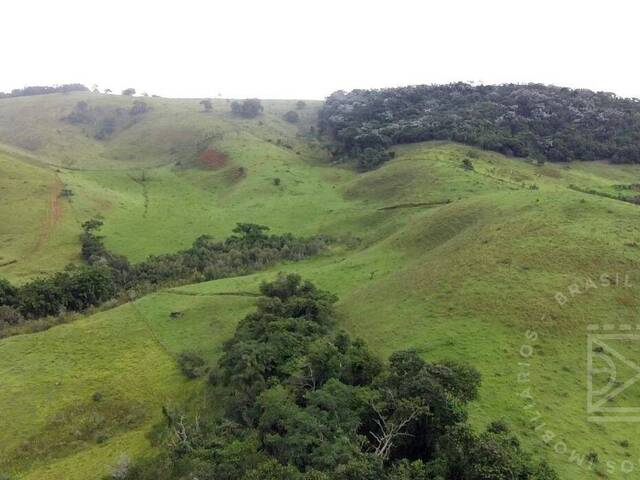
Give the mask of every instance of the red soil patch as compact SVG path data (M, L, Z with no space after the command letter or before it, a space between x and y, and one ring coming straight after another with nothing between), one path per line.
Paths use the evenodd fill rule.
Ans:
M49 210L44 220L40 237L36 246L36 251L38 251L45 247L49 240L51 233L56 225L62 217L62 211L60 195L64 186L63 182L57 177L51 186L51 190L48 201L49 205Z
M222 168L226 165L228 161L228 157L224 154L214 149L208 149L201 153L199 159L199 164L207 168L216 170Z

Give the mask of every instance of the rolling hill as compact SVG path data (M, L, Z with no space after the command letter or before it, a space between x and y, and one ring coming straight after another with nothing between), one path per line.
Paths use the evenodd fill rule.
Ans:
M74 125L63 119L82 101L102 113L131 108L134 98L73 93L0 99L0 275L18 283L79 261L80 222L101 214L107 247L134 260L187 247L200 234L226 237L237 222L255 222L298 235L327 234L338 240L330 250L318 257L245 276L162 290L118 307L88 313L75 321L43 332L0 339L0 472L26 479L98 479L123 455L135 457L153 451L153 425L161 419L161 407L190 400L197 410L214 392L181 376L174 357L188 349L213 362L238 321L253 307L260 282L282 271L297 272L339 296L337 307L342 327L365 340L381 357L410 346L430 360L449 359L467 362L477 367L483 378L480 399L472 407L472 423L480 428L495 418L505 418L532 452L552 463L563 478L626 478L621 463L640 456L633 423L586 423L586 341L588 324L636 324L640 297L637 274L640 257L640 207L624 200L640 181L640 166L581 162L541 165L449 142L428 142L394 147L395 157L378 169L364 173L328 163L328 152L311 132L319 106L309 101L296 125L282 120L285 112L295 108L295 101L267 101L264 113L253 120L231 116L226 100L215 100L212 113L200 112L199 100L143 99L151 109L104 140L97 140L92 126ZM534 355L523 358L523 345L534 344ZM638 350L627 344L622 352L636 359ZM536 407L521 393L529 386ZM623 398L633 399L640 393L632 388ZM544 441L547 430L554 433L553 441ZM176 320L169 315L176 310L184 314ZM568 300L558 304L558 291Z

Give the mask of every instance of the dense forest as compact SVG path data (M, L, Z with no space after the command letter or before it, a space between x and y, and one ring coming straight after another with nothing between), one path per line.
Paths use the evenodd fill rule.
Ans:
M256 311L246 316L239 324L233 337L227 341L217 367L210 372L209 380L223 393L211 405L190 414L164 407L165 422L155 430L155 440L162 452L158 457L119 462L107 478L123 480L169 480L190 478L204 480L414 480L440 479L481 480L491 479L556 480L558 476L547 464L535 462L521 447L504 422L493 422L481 433L474 432L468 424L466 405L477 397L480 376L474 368L453 363L429 363L413 350L395 352L386 363L381 361L363 343L336 328L333 307L336 297L293 274L280 274L275 281L262 284Z
M7 93L0 92L0 99L4 98L17 97L40 95L58 93L68 93L78 91L90 91L87 87L78 83L73 84L68 84L57 86L29 86L19 89L13 89L11 92Z
M585 160L609 160L620 163L640 163L640 100L617 97L613 94L535 84L521 85L512 84L472 86L464 82L445 85L427 85L371 90L337 91L328 98L320 114L320 129L333 140L333 152L337 161L356 160L359 167L364 170L374 168L392 157L388 149L391 145L432 140L451 140L514 156L554 161Z

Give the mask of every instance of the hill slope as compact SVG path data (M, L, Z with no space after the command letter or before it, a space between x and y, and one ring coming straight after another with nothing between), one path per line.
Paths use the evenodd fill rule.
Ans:
M160 417L160 408L192 395L200 402L209 390L181 378L174 355L192 349L213 362L237 322L252 306L259 282L281 270L295 271L339 295L338 310L343 327L367 340L380 355L412 346L428 359L456 359L474 364L483 374L481 398L473 407L473 422L479 426L494 418L507 418L530 448L553 463L564 478L621 478L619 462L640 455L633 425L586 423L585 330L589 323L634 323L640 292L624 284L585 289L585 279L630 274L632 283L640 257L640 207L612 197L629 194L618 186L639 184L640 168L590 163L540 166L455 144L431 143L397 147L396 158L379 169L362 174L321 164L322 151L295 126L283 123L267 104L265 117L252 120L228 119L222 107L211 116L233 135L206 145L226 154L229 162L219 169L203 169L196 154L177 166L173 158L156 164L153 155L120 164L110 158L108 169L94 171L60 168L60 156L45 157L59 172L26 162L32 157L5 154L6 168L16 178L30 178L38 192L39 221L25 221L23 237L36 245L47 211L50 184L58 177L75 194L62 205L81 220L101 212L109 247L134 259L183 247L203 232L225 237L237 221L254 221L297 234L327 233L345 240L321 257L245 277L227 279L159 292L134 302L41 333L0 340L0 410L9 413L0 438L4 470L32 479L98 478L123 454L134 456L153 448L145 435ZM567 446L568 454L557 454L533 427L518 378L522 371L520 351L529 330L538 333L535 354L528 362L531 385L542 420ZM43 248L45 264L58 252L67 252L66 260L77 256L77 230L60 228L67 243L64 249L49 241ZM24 279L36 272L38 256L28 262L0 268L0 274ZM583 456L593 451L600 460L591 470L568 458L572 450ZM277 130L283 143L299 142L301 155L267 140ZM177 110L191 104L194 125L205 114L197 113L197 102L175 101ZM15 196L7 205L19 204L17 181L4 184ZM0 257L9 258L18 242L0 247ZM71 94L54 99L72 108L76 100ZM554 298L559 291L571 300L561 307ZM608 474L606 461L618 461L616 471ZM568 293L573 283L581 285L581 295ZM170 320L171 311L183 311L183 318ZM474 169L464 168L463 159L469 159ZM5 209L2 218L10 219L11 209ZM149 118L149 129L161 128ZM638 355L625 345L623 353ZM46 156L47 146L34 157ZM245 176L232 175L243 167Z

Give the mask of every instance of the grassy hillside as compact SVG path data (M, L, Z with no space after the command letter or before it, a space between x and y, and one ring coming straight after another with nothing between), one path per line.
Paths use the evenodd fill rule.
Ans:
M619 200L577 191L572 187L608 194L620 191L614 186L640 183L640 167L585 163L540 166L450 143L429 143L398 147L396 158L375 171L362 174L322 164L322 150L303 134L305 128L280 121L280 115L294 104L267 103L264 117L251 120L230 119L221 100L210 119L226 132L206 146L227 154L226 164L209 169L199 163L197 152L181 161L148 148L142 156L125 160L96 153L103 145L92 139L85 155L69 152L76 162L71 170L51 143L20 157L15 150L0 157L0 168L18 182L0 179L3 188L2 220L14 221L0 247L0 257L20 260L0 269L0 275L19 280L77 258L77 222L99 213L104 216L107 246L134 259L186 246L202 232L224 237L237 221L253 221L298 234L328 233L345 240L321 257L245 277L226 279L161 292L44 332L0 340L0 410L8 413L0 437L2 452L0 468L30 479L98 479L123 453L133 457L152 448L146 434L160 418L160 406L175 404L193 393L200 400L204 392L199 383L186 381L177 370L175 354L193 349L213 363L238 320L252 307L259 282L281 270L295 271L339 295L338 312L344 328L365 339L381 355L412 346L429 359L456 359L474 364L483 374L481 398L473 407L473 421L478 427L495 418L506 418L530 449L554 464L564 478L626 478L617 471L608 474L606 462L639 457L634 425L586 423L585 330L589 323L635 324L640 298L639 287L598 287L570 298L571 284L608 273L630 274L635 284L640 256L640 207ZM521 349L527 330L535 330L539 336L529 369L536 405L549 429L580 454L596 453L600 461L588 471L544 443L520 397ZM160 129L169 111L199 129L209 114L198 113L198 101L153 100L152 116L111 139L110 155L127 145L136 128ZM61 202L62 216L38 257L24 245L36 245L50 219L52 192L57 179L75 194ZM74 106L75 95L46 97L44 104ZM74 146L83 134L73 129L61 135ZM16 208L33 209L32 217L11 218ZM10 110L22 108L34 99L11 99ZM559 290L571 300L563 307L553 299ZM127 102L132 99L91 96L91 100ZM182 318L171 321L169 313L182 310ZM471 161L474 170L462 168L465 157ZM32 195L17 187L26 180ZM623 346L624 353L637 356L631 346ZM277 145L277 137L294 148ZM0 122L0 131L7 132L7 122Z

